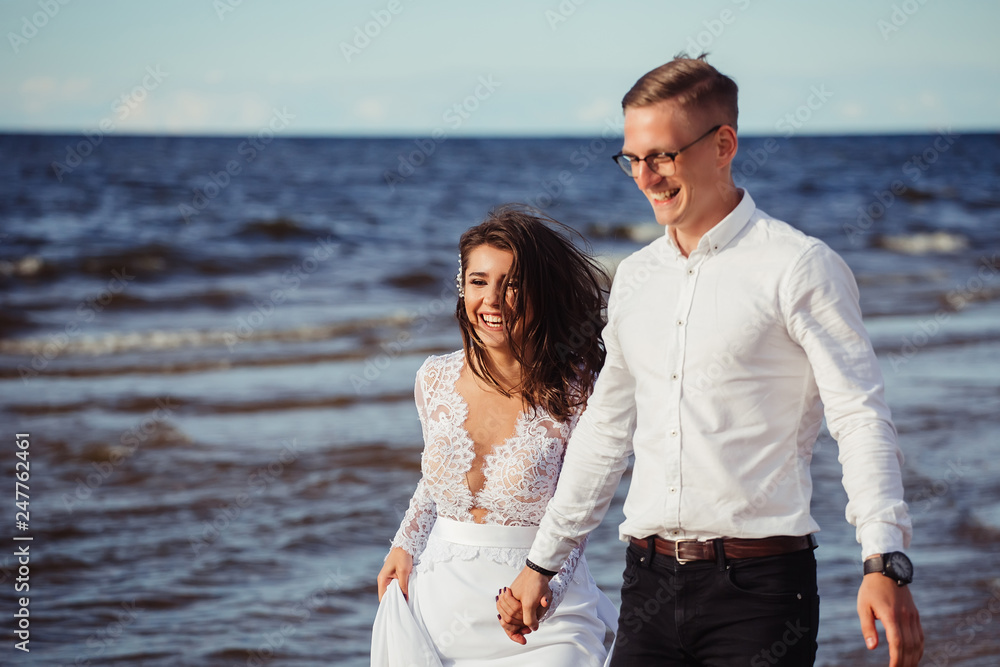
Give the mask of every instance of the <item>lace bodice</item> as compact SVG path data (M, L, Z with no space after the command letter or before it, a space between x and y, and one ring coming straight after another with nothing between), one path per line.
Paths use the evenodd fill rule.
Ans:
M418 371L415 386L415 400L423 432L424 448L421 460L422 476L391 546L403 548L417 560L424 549L435 519L440 516L463 522L473 522L472 509L486 510L484 523L514 526L537 526L555 490L564 457L565 447L576 418L561 423L541 408L520 413L512 436L494 447L483 463L483 487L473 495L466 478L475 460L474 443L465 426L469 407L455 388L464 363L464 352L458 351L447 355L429 357ZM555 595L562 581L571 578L582 549L577 548L550 584ZM520 562L511 565L523 565L523 555L518 555Z

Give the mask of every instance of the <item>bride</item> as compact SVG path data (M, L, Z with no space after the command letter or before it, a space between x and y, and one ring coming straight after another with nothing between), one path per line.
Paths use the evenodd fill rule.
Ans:
M517 665L544 664L548 667L604 664L606 634L616 626L617 611L594 584L580 545L550 581L551 599L543 601L545 621L523 646L510 641L498 623L494 600L523 567L538 524L556 487L569 435L586 402L605 355L600 335L606 275L592 260L574 247L561 230L569 229L513 204L493 209L483 223L466 231L460 241L457 314L463 339L463 350L428 358L417 373L415 398L423 433L422 476L378 577L379 609L373 630L372 665Z

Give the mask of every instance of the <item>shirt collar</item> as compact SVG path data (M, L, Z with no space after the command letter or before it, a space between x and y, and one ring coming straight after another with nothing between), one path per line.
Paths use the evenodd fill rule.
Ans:
M757 207L747 190L739 189L742 197L737 206L724 218L701 238L696 251L700 250L705 253L716 254L724 250L742 230L746 226Z

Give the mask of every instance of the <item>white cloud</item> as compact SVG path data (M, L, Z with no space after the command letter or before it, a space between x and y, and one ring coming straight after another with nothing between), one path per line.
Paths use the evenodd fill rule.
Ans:
M354 115L358 118L367 121L380 121L386 119L388 114L385 105L382 100L370 97L359 100L354 107Z
M843 118L850 119L856 119L863 118L867 113L864 105L856 101L849 101L838 105L837 110L838 114Z
M932 91L924 90L919 95L919 104L925 108L932 108L936 109L942 107L940 96Z
M616 102L608 98L598 98L592 100L583 106L577 108L575 114L576 119L584 123L593 124L598 124L605 120L609 119L616 120L620 115L620 107Z
M38 76L25 79L21 83L19 89L24 110L34 114L42 113L55 106L70 103L86 101L86 93L91 89L91 82L90 78L74 77L61 80L48 76Z
M21 85L21 92L30 95L45 95L50 94L55 91L58 85L57 81L52 77L42 77L34 77L24 80Z
M272 107L260 95L249 93L206 92L189 88L170 90L165 89L151 91L147 98L119 123L119 128L131 131L178 133L176 134L215 132L221 133L250 132L266 125L273 112Z

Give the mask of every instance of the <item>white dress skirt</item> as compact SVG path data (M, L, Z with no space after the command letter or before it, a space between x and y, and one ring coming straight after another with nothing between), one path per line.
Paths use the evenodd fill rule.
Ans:
M409 600L405 601L396 581L392 581L380 604L372 633L372 667L493 667L539 665L550 667L604 666L608 655L606 639L610 639L617 623L617 611L605 595L597 588L583 556L556 610L541 622L538 630L527 635L523 646L512 641L500 627L495 606L495 595L514 580L522 568L538 527L506 526L460 522L438 517L409 578Z

